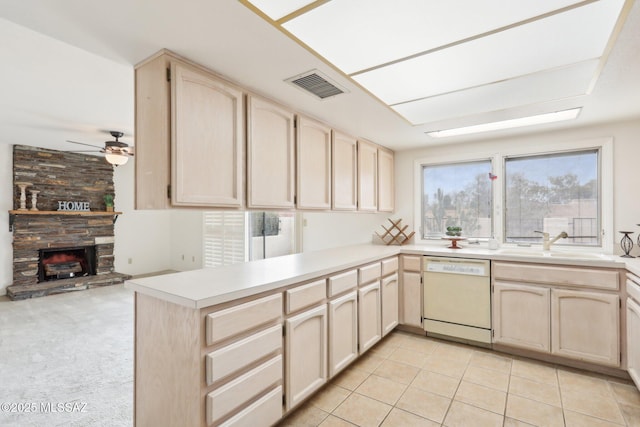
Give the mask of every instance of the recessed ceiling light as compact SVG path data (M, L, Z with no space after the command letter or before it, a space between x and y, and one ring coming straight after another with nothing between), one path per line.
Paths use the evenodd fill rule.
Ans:
M581 107L572 109L513 119L457 128L453 128L444 130L425 132L429 136L436 138L456 136L498 130L514 128L561 121L575 119L581 111Z

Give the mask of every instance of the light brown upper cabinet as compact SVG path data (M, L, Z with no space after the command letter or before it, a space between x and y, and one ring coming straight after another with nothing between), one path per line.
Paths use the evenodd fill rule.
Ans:
M392 151L382 148L378 148L378 211L385 212L393 212L395 207L394 203L395 199L394 184L394 154Z
M357 148L358 154L358 185L357 198L358 202L357 206L359 211L370 211L374 212L378 210L378 149L376 145L366 141L358 140Z
M357 139L337 131L333 130L332 153L333 166L332 173L332 210L341 210L352 211L357 209Z
M163 54L152 57L135 68L135 158L135 209L164 209L170 207L169 190L170 176L170 86L168 79L171 56Z
M190 63L166 51L161 53L136 67L136 209L163 209L172 206L188 206L242 208L244 199L243 182L244 103L242 90L198 66Z
M312 119L299 115L296 129L295 112L267 99L252 95L244 95L247 91L201 66L167 50L161 51L135 66L135 132L136 136L135 177L135 209L165 209L175 207L285 209L384 212L394 211L394 153L369 141L359 140Z
M294 113L278 105L260 97L249 95L247 99L247 176L248 208L279 208L288 209L296 207L294 199L295 194L294 137Z
M172 186L175 190L172 194L172 203L177 206L208 206L241 207L243 202L243 169L242 144L244 139L243 124L243 94L240 89L182 64L173 61L171 65L172 74Z
M327 210L331 209L331 128L321 123L298 115L297 127L297 207L301 209L320 209Z

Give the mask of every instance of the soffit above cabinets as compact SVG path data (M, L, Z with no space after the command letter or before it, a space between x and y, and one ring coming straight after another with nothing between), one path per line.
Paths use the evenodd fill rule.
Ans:
M484 114L499 112L506 117L533 105L537 113L551 112L552 105L569 100L573 107L580 107L593 88L633 0L544 0L540 1L476 0L437 1L433 0L290 0L286 1L240 0L247 6L348 77L413 125L422 125L467 117L477 119Z

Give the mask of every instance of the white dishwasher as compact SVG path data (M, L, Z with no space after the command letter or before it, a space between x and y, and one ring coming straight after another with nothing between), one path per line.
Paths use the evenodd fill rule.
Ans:
M489 344L491 344L490 261L483 260L424 256L423 266L423 282L424 286L423 299L423 326L428 335L438 335Z

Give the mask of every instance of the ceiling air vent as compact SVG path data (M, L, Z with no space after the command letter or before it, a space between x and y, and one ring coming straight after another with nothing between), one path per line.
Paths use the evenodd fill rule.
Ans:
M340 86L321 73L317 70L312 70L305 73L297 75L285 80L295 86L308 92L321 99L327 98L344 93L349 92L345 88Z

